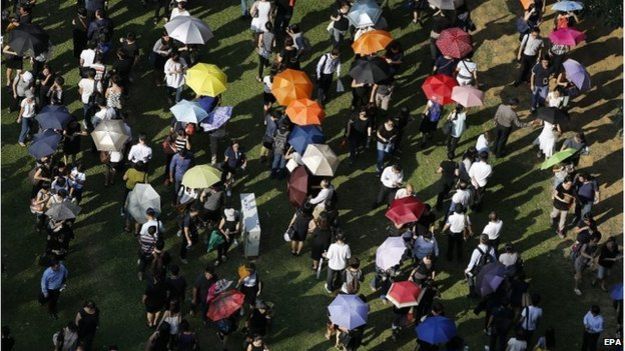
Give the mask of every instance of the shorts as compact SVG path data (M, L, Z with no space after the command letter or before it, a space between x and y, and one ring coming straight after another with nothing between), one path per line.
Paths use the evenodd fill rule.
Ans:
M580 256L577 257L574 262L574 268L576 273L582 273L587 267L588 259L580 255Z
M598 265L597 274L597 278L599 279L603 279L607 277L610 273L610 268L605 267L600 265Z

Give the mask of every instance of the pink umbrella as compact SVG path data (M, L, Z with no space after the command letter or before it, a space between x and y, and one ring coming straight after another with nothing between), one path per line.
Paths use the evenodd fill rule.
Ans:
M572 28L563 28L552 32L549 36L551 42L557 45L563 45L574 46L576 45L585 39L585 34Z
M451 99L461 105L466 107L483 106L484 93L482 91L471 86L457 86L452 89Z

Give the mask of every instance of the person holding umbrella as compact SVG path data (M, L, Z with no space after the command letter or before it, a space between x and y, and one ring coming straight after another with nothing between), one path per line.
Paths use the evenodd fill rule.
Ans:
M169 179L170 183L174 185L174 196L179 193L180 188L182 181L183 176L186 171L194 165L194 158L193 153L189 151L185 148L179 148L177 153L173 156L169 166Z
M497 261L495 248L490 245L488 234L480 234L480 241L477 247L473 251L469 263L464 271L469 285L469 297L476 297L480 295L478 291L476 291L476 278L481 268L486 264Z
M21 131L18 140L18 144L23 147L26 146L25 142L28 135L31 129L32 119L35 115L36 105L34 97L34 93L30 90L25 90L25 98L21 101L20 106L20 111L17 118L16 122L21 125Z
M15 69L17 75L15 76L20 76L21 72L23 68L23 57L13 50L8 44L3 47L2 52L5 56L4 62L6 66L6 80L7 88L11 89L12 84L13 80L13 73Z

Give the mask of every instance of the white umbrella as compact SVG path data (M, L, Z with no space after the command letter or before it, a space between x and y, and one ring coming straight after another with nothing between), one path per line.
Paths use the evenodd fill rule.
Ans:
M156 213L160 213L161 206L160 203L160 196L153 188L150 184L139 183L135 185L134 189L129 193L126 205L126 208L129 214L140 224L147 222L146 211L149 208L155 209Z
M122 120L105 120L100 122L91 134L98 151L120 151L125 143L131 136L126 126Z
M443 10L455 10L456 6L456 2L452 0L428 0L429 4L434 7Z
M316 176L333 176L335 173L339 163L339 159L329 146L325 144L309 144L306 149L302 158L302 161L307 168Z
M165 28L169 36L185 44L204 44L214 36L209 26L200 19L190 16L178 16L165 24Z
M359 0L352 6L347 16L347 17L351 24L358 28L362 28L372 26L376 24L382 13L382 10L379 6L375 0Z

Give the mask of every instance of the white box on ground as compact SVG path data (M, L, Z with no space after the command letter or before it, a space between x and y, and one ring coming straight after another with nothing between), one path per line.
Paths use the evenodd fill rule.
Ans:
M259 256L261 230L254 193L240 193L242 219L243 225L242 229L244 241L244 256L249 257L254 257Z

